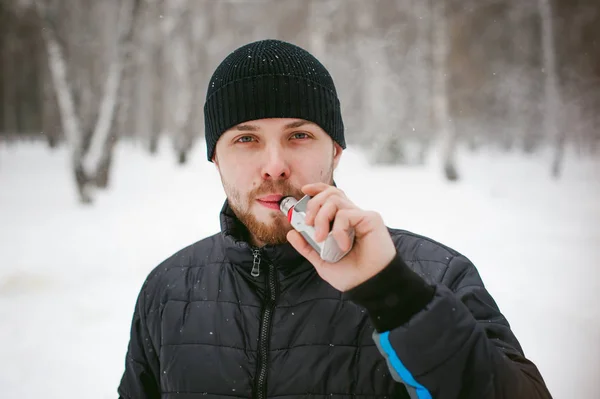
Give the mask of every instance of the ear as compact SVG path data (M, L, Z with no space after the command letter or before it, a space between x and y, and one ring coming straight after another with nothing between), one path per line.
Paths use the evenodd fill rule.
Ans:
M338 165L342 155L343 149L338 143L334 141L333 144L334 144L333 149L333 157L334 169L337 168Z

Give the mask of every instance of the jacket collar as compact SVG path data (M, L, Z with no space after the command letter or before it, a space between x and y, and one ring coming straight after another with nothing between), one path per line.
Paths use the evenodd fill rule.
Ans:
M303 257L288 243L277 245L267 245L260 248L256 248L250 245L248 241L249 234L246 228L239 220L229 205L226 199L220 213L221 234L224 241L225 254L232 263L241 266L246 269L250 270L253 266L254 254L255 249L259 251L261 258L261 264L264 268L265 263L270 263L276 266L276 268L285 274L289 274L293 272L298 272L300 268L312 267L312 265Z

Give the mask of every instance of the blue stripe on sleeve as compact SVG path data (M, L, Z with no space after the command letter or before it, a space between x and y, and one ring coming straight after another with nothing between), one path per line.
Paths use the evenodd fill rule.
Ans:
M401 361L394 350L389 340L389 332L385 332L380 334L379 333L380 345L392 366L405 383L415 389L418 399L432 399L430 392L423 386L417 382Z

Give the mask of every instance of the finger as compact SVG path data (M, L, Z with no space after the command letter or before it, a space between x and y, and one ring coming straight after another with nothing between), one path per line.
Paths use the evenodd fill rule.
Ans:
M379 224L383 224L383 221L381 217L378 213L371 211L367 211L358 208L354 209L344 209L337 212L332 230L348 230L352 227L355 231L355 237L359 239L372 232L376 229Z
M356 234L356 229L359 224L365 220L366 212L360 209L346 209L338 211L332 229L332 234L339 246L344 251L349 249L352 243L349 234L350 229L354 229Z
M336 192L345 197L345 192L339 188L335 186L330 185L323 183L314 183L307 185L303 186L301 190L306 194L312 196L312 197L316 196L325 192Z
M334 186L321 182L316 182L318 183L311 183L303 186L301 189L305 194L312 196L314 196L327 189Z
M333 195L331 191L323 191L310 199L307 204L306 209L306 215L305 222L309 225L313 225L316 216L319 212L324 203Z
M332 223L337 216L337 212L343 209L358 209L347 199L336 196L330 196L314 216L315 238L317 241L321 241L325 239L329 233L332 226Z
M326 238L328 234L330 229L331 223L334 219L338 210L338 205L334 199L330 197L330 200L323 204L316 215L314 220L315 234L315 240L318 242L322 241Z
M313 222L320 209L325 202L333 200L337 203L340 208L354 207L354 204L345 197L344 193L340 190L334 187L330 186L330 188L317 194L310 199L307 204L306 215L307 215L305 222L309 225L313 225Z
M287 234L288 241L297 252L315 266L320 266L323 261L320 256L312 247L302 236L300 233L295 230L290 230Z
M360 210L348 209L344 209L337 212L333 226L331 230L332 234L338 245L341 250L344 251L348 250L352 244L349 232L353 227L350 220L360 220Z

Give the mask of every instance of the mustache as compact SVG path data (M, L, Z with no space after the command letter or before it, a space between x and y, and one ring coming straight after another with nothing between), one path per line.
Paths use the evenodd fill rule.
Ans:
M252 201L258 197L272 193L280 193L284 196L292 196L297 199L299 199L305 195L300 188L295 187L287 181L266 181L258 187L251 191L249 197Z

